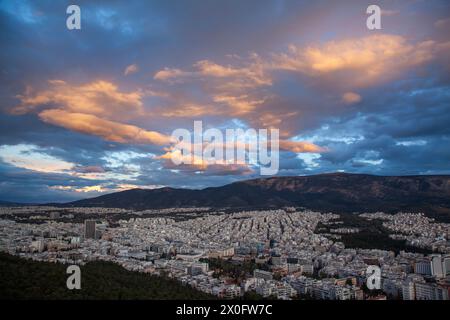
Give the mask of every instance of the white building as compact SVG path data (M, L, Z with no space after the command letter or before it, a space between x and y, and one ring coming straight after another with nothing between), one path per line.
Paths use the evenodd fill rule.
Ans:
M432 255L431 264L431 270L432 276L437 277L435 278L440 278L444 277L443 266L442 256L440 255Z
M403 300L415 300L415 285L413 281L409 280L408 280L404 282L402 286L402 294Z
M423 275L431 275L431 265L430 261L424 260L425 261L420 261L415 263L414 270L415 273Z
M255 269L253 275L256 278L258 278L266 280L272 280L273 278L273 276L271 272L266 271L258 269Z

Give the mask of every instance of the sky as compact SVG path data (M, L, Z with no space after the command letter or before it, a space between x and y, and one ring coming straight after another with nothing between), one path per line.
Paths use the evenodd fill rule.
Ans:
M300 1L237 0L141 1L18 1L0 0L0 200L33 203L70 201L133 188L157 188L161 187L200 188L222 185L240 180L261 177L258 169L251 165L174 165L171 160L173 145L169 138L175 128L192 130L194 121L201 120L205 128L255 129L275 128L280 130L280 176L297 176L341 171L385 175L450 174L450 1L419 1ZM66 9L71 3L81 7L81 30L68 30ZM381 7L381 30L368 30L366 9L371 3Z

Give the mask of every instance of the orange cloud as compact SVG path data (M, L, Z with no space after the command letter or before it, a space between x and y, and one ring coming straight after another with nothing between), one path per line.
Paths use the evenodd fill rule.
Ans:
M225 165L242 164L236 162L236 159L208 159L191 152L194 150L194 145L187 142L179 142L178 145L179 149L172 146L165 148L166 153L156 158L159 159L170 160L175 163L186 163L191 164L199 169L205 169L212 164L227 166ZM279 140L279 149L296 153L322 153L327 151L327 150L310 142L285 140ZM245 152L249 152L249 146L248 142L238 141L228 144L225 140L223 143L219 142L214 143L216 147L223 150L225 155L226 150L238 148L241 150L245 150ZM179 148L192 151L189 153L183 154ZM269 139L267 148L271 148L271 142ZM205 147L206 143L200 147L200 150Z
M45 90L34 93L29 87L24 94L18 96L22 104L12 109L12 113L21 114L32 112L37 112L42 121L71 130L104 138L105 140L123 143L131 143L165 145L170 143L169 137L154 131L149 131L136 126L122 123L124 120L136 118L145 115L142 99L144 93L140 91L124 92L120 91L116 85L107 81L96 81L81 85L73 85L61 80L49 80L50 89Z
M271 71L284 70L300 72L313 76L318 76L326 74L341 72L352 72L355 78L347 81L363 86L388 78L409 67L416 66L433 59L439 50L439 44L432 40L415 43L410 43L403 36L384 34L376 34L371 36L326 42L321 45L302 47L291 45L287 53L274 53L270 59L263 59L254 53L245 63L239 62L244 66L221 65L208 60L201 60L194 64L195 71L188 71L166 68L156 73L154 78L158 80L178 80L189 77L198 78L205 77L219 79L227 78L227 81L216 84L216 88L225 89L253 88L261 86L270 86L273 82ZM447 20L437 21L436 26L442 26Z
M122 143L135 143L146 144L165 145L170 143L170 137L164 135L154 131L148 131L139 127L102 119L94 115L81 113L74 113L63 110L55 109L50 109L39 112L39 117L45 122L49 123L82 133L89 134L101 137L105 140Z
M156 158L164 161L164 167L168 169L174 169L186 172L203 172L207 174L215 175L238 174L242 175L249 174L254 172L250 164L246 163L240 163L234 159L206 159L200 156L193 154L182 154L181 150L168 147L166 153ZM296 153L321 153L326 151L325 149L309 142L299 141L279 140L279 146L281 150L290 151ZM230 146L226 144L218 147L224 150L228 147L239 147L248 152L248 146L244 143L238 142ZM270 148L270 140L267 147Z
M354 104L363 100L355 90L393 79L409 69L420 66L429 61L438 59L449 50L448 44L431 41L413 42L401 36L385 34L377 34L364 37L330 41L321 44L306 46L291 45L287 53L276 53L263 57L253 54L247 58L232 56L226 57L233 60L228 64L215 62L208 60L201 60L194 63L191 70L165 68L157 72L154 77L157 80L172 82L200 82L201 89L209 99L201 101L193 101L192 97L184 95L182 99L167 98L172 100L172 104L156 110L161 115L168 117L193 117L222 115L226 117L238 117L255 127L264 128L279 128L281 136L286 139L297 134L298 126L294 120L300 116L297 109L275 105L280 99L269 91L279 71L297 72L315 81L315 85L336 89L343 93L340 100L346 104Z
M168 81L172 81L172 80L181 78L187 76L189 76L191 73L183 71L179 69L169 68L163 68L165 69L159 71L155 73L154 78L155 80Z
M115 192L122 191L139 188L142 189L152 189L164 187L163 185L145 185L123 184L112 185L110 184L102 184L98 185L94 185L82 187L68 186L61 185L49 186L49 188L54 190L71 192L82 193L90 193L97 194L95 193Z
M290 151L296 153L321 153L326 151L327 150L310 142L300 141L280 140L279 145L279 146L281 150Z
M20 99L21 104L12 109L12 113L17 114L22 114L34 111L43 108L52 108L56 107L71 112L89 114L105 117L112 119L127 119L143 114L143 105L142 101L143 93L139 91L127 92L121 92L116 85L110 82L100 80L77 86L69 84L61 80L49 80L50 87L52 88L35 93L29 87L23 95L16 96Z
M219 83L218 86L223 88L234 89L251 88L270 85L272 84L272 79L265 71L264 63L256 54L252 54L251 61L242 67L229 65L225 66L221 65L208 60L203 60L199 61L194 64L194 71L184 71L179 69L165 68L155 73L154 79L169 82L182 82L187 78L202 79L206 78L211 79L227 79L226 83Z
M237 175L235 174L244 175L253 173L252 167L245 163L236 163L218 159L211 163L201 157L198 157L193 154L187 156L180 153L180 150L171 150L158 157L158 159L165 160L163 163L165 168L179 170L185 172L200 172L212 175Z
M223 114L223 110L219 110L211 105L203 105L192 103L181 103L181 105L177 105L172 109L165 108L160 111L161 115L165 117L174 117L189 118L193 118L208 115L216 115Z
M213 101L217 103L223 103L231 108L231 112L227 113L231 115L235 115L244 114L254 110L257 106L263 104L265 101L265 99L253 99L246 95L232 96L234 95L227 95L217 95L213 97Z
M350 104L359 103L362 99L360 95L356 93L352 92L347 92L342 95L342 101L347 104Z
M223 66L212 62L207 60L203 60L196 63L194 66L198 68L200 74L204 76L209 76L219 78L235 78L241 86L245 87L249 86L253 87L271 85L272 81L270 77L265 74L264 66L257 56L253 56L256 61L249 63L246 67L241 67Z
M315 76L339 73L336 81L342 81L342 72L347 72L352 75L344 79L350 86L366 86L392 77L410 67L419 65L430 60L435 56L438 46L434 41L426 41L414 44L408 43L406 39L396 35L381 34L367 37L328 42L320 46L311 46L304 48L300 48L293 45L289 47L289 53L275 55L272 68L300 72Z

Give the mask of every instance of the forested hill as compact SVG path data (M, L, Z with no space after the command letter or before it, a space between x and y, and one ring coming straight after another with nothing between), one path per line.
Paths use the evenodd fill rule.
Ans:
M0 300L46 300L65 299L90 300L95 299L108 300L165 299L169 300L182 299L213 299L214 297L184 285L175 280L129 271L116 264L109 262L91 262L81 267L81 290L69 290L66 286L67 275L66 271L67 265L45 262L40 262L24 259L0 252Z

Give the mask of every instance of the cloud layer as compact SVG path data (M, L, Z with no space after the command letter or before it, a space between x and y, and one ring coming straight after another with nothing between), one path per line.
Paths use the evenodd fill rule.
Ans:
M365 26L365 3L350 0L324 4L307 1L231 1L219 2L202 1L174 4L166 1L109 3L91 1L80 3L83 14L83 30L74 32L65 29L65 6L51 1L3 1L0 5L1 79L0 130L0 199L18 201L64 201L128 188L169 186L198 188L223 184L246 178L258 177L259 171L256 166L221 163L175 166L171 161L173 145L170 135L174 129L185 128L192 132L194 120L202 120L205 128L232 129L280 129L280 175L311 174L338 170L382 174L427 174L450 173L450 70L449 3L444 1L381 1L383 30L370 32Z

